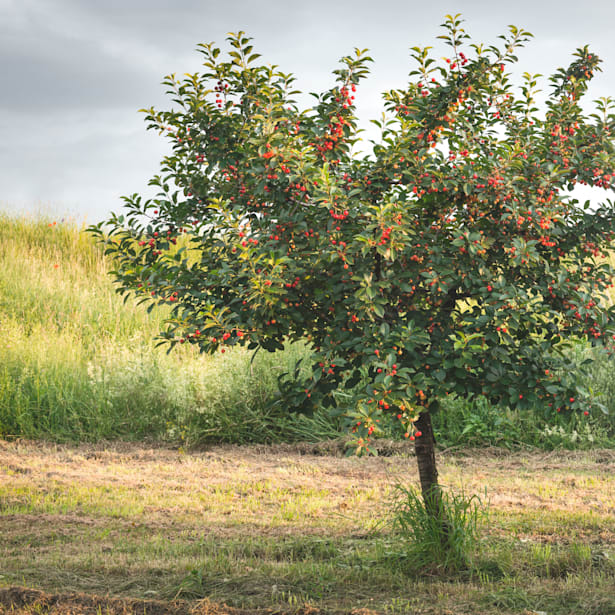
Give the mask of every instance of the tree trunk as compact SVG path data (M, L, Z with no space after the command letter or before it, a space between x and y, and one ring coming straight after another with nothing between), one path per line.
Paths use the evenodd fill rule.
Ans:
M438 483L438 475L435 456L435 439L432 426L430 412L427 411L420 414L415 426L423 434L415 439L415 448L422 494L426 509L432 516L442 516L443 511L442 502L442 494L441 489ZM447 523L443 517L442 522L446 527Z

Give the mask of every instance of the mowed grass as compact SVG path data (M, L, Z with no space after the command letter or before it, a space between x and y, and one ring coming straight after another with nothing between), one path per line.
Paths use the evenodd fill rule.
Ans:
M57 445L23 441L0 444L0 583L5 586L23 585L51 592L74 591L119 597L197 600L202 598L247 609L268 608L291 611L307 604L328 612L348 612L359 607L385 613L524 613L536 610L552 614L587 613L605 615L615 611L615 454L611 451L506 454L491 450L442 455L441 480L450 488L479 495L490 508L480 520L481 541L468 569L450 575L411 572L404 558L404 543L387 522L387 510L396 482L416 486L415 459L409 455L375 458L302 455L294 446L220 446L193 453L126 443L99 445Z

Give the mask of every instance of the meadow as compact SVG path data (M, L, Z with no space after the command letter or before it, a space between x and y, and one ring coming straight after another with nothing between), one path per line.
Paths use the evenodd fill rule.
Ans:
M168 354L153 341L165 317L164 309L147 310L116 295L108 272L111 266L82 227L72 222L0 215L0 484L0 613L256 612L339 613L360 609L383 613L530 613L607 615L615 612L615 364L604 358L594 362L591 386L602 394L610 415L555 417L538 409L522 412L492 408L483 401L449 400L434 421L440 447L442 483L452 491L480 497L476 518L479 539L469 554L467 565L453 572L421 567L409 554L403 537L390 521L399 483L412 487L418 484L412 450L391 431L377 445L379 458L345 457L344 431L339 420L322 411L309 418L290 413L276 379L310 351L300 343L273 354L237 350L205 357L186 345ZM591 357L591 350L581 345L570 351ZM92 602L92 594L107 598Z
M4 342L0 348L0 435L7 437L51 438L55 440L148 439L196 443L206 441L231 442L290 440L304 439L306 432L318 439L339 435L333 423L320 417L290 420L285 408L276 403L277 377L291 367L306 350L298 346L272 356L262 352L252 364L251 353L239 351L213 357L201 356L189 346L167 355L164 348L156 348L154 340L165 317L163 308L150 312L117 295L108 274L109 264L84 229L70 222L0 216L0 334Z
M0 437L48 438L57 441L97 441L102 439L151 440L181 444L316 441L344 436L340 422L323 411L312 417L293 415L278 390L278 376L292 369L299 358L310 356L306 345L297 344L275 353L260 352L253 358L250 351L239 349L214 356L200 355L188 344L169 353L154 343L165 317L164 309L147 310L130 299L124 302L116 292L108 272L111 266L84 228L69 220L57 221L36 217L12 217L0 213L0 364ZM530 412L494 411L483 399L470 403L448 399L444 412L434 418L440 442L444 447L492 445L508 447L577 448L615 445L615 361L602 359L594 363L591 386L600 393L610 415L597 411L591 416L555 416L538 408ZM580 345L574 352L589 356L592 351Z

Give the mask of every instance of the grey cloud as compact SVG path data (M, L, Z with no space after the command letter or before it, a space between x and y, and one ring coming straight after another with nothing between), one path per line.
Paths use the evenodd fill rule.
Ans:
M368 48L375 60L370 77L358 92L358 111L368 136L375 134L366 120L380 115L382 91L404 85L411 65L408 50L411 45L433 45L436 58L447 52L436 39L445 13L462 12L472 39L492 44L510 23L531 31L537 36L520 55L519 71L549 73L568 62L573 49L587 43L603 58L605 72L597 78L590 95L596 97L615 93L615 39L611 36L615 4L604 2L575 3L569 0L556 3L517 0L513 3L461 0L429 3L405 0L304 1L201 0L0 0L0 61L3 82L0 91L0 132L0 202L56 201L99 215L121 206L119 195L147 191L146 185L165 149L164 141L146 129L137 109L151 105L170 106L160 82L165 74L199 71L201 58L194 52L196 43L214 41L224 48L226 32L241 29L254 38L255 48L266 62L278 64L282 70L295 73L300 90L317 91L329 87L338 59L357 47Z
M4 109L28 109L34 112L45 112L52 108L82 108L88 106L100 107L113 106L123 102L129 103L141 97L146 100L156 94L156 82L152 83L151 75L143 75L128 69L120 62L111 62L101 56L99 49L92 44L68 45L63 41L47 39L42 50L35 49L38 43L29 42L15 46L9 38L0 41L0 54L5 65L3 72L3 87L0 91L0 106Z

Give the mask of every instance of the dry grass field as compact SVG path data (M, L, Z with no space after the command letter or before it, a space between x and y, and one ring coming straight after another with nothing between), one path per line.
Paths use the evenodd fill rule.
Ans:
M615 451L506 453L498 449L443 452L440 457L442 484L481 497L489 511L480 519L481 544L468 573L409 575L396 559L404 545L387 522L386 512L397 482L416 485L417 475L411 451L397 450L395 455L368 458L342 457L333 445L218 446L195 452L141 444L58 445L34 441L0 442L0 613L137 613L296 612L348 613L359 608L380 613L529 613L606 615L615 612Z

